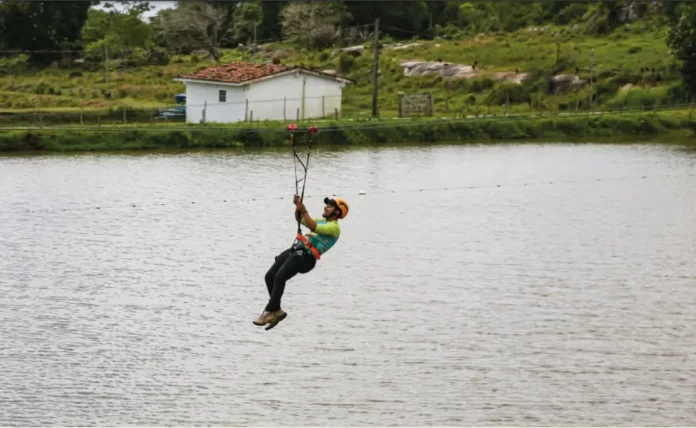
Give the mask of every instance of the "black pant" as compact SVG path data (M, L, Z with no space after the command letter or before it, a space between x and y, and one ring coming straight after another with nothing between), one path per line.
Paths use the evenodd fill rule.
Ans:
M270 298L265 311L274 312L280 310L281 299L284 292L286 281L293 277L298 273L304 274L310 271L315 267L316 261L315 257L308 249L302 248L296 249L292 248L284 251L275 257L275 261L264 277Z

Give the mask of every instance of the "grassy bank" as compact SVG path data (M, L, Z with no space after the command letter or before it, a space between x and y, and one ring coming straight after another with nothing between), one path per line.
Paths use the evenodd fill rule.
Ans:
M541 117L503 117L453 120L396 120L372 122L368 124L342 121L325 122L320 125L320 132L315 141L315 145L361 145L395 143L478 142L485 141L591 137L640 137L664 135L691 135L696 128L696 121L688 110L658 112L591 115L584 114ZM251 147L290 145L288 135L283 124L267 124L252 128L244 128L239 126L167 125L137 128L124 125L107 127L84 127L53 129L21 129L0 133L0 151L97 151ZM304 143L306 137L300 133L297 140Z
M678 65L670 53L666 43L666 27L636 22L601 37L584 34L581 29L549 25L542 28L529 28L509 33L485 34L453 40L415 40L408 46L385 46L381 53L378 103L381 117L397 116L399 94L429 93L433 95L435 116L516 113L542 113L624 107L651 107L685 102ZM172 80L175 76L218 64L214 61L193 55L173 55L168 65L126 65L128 58L112 59L106 83L104 62L75 65L68 68L28 69L20 57L7 61L0 69L0 123L110 123L123 122L123 109L126 108L126 123L150 122L158 107L164 108L173 106L175 94L185 91L185 85ZM321 51L306 51L284 43L265 44L254 60L266 62L277 56L282 62L319 70L334 70L356 80L357 84L346 87L343 97L342 118L358 118L370 116L372 95L371 75L373 54L369 43L353 57L334 48ZM477 64L477 74L470 78L446 78L436 73L417 76L405 76L401 64L407 60L438 61L466 65ZM570 90L557 91L549 86L549 79L560 74L577 76L583 83ZM224 49L221 64L249 59L249 55L234 49ZM509 81L504 74L529 73L521 84Z

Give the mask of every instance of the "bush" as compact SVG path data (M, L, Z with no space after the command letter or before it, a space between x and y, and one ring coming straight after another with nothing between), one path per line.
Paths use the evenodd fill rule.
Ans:
M580 20L587 11L588 7L587 3L573 3L568 5L555 15L554 19L554 23L558 25L567 25L573 22Z
M662 104L669 104L672 102L671 98L673 93L667 89L652 89L632 88L620 94L606 103L604 107L611 108L645 108L658 106ZM682 103L683 101L683 94L682 96Z
M353 56L343 53L337 58L337 70L341 73L345 74L349 73L355 64L355 60Z
M488 95L485 100L485 104L490 105L503 105L509 103L513 104L518 103L527 103L531 101L531 97L527 90L524 86L510 83L504 83L499 85L492 91Z
M308 35L308 43L310 48L318 50L321 50L329 48L333 46L337 39L335 26L331 25L320 25L311 29Z
M472 93L478 93L491 88L495 85L495 81L487 77L478 77L480 78L475 78L470 81L470 89Z
M29 57L27 54L22 54L12 57L0 57L0 75L5 73L9 73L27 68L27 65Z

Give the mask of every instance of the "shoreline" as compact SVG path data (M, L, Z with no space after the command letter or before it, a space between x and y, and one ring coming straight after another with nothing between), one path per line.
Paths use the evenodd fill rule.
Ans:
M696 120L689 110L662 110L645 112L604 112L569 115L528 115L457 119L434 119L351 121L307 121L299 127L296 137L298 147L306 148L305 126L317 125L320 133L315 137L313 147L387 146L413 146L437 144L489 144L535 142L557 142L562 138L566 142L588 143L592 140L609 140L614 143L630 142L636 139L667 139L688 140L696 135ZM12 127L0 128L0 152L34 153L210 150L290 146L289 135L284 123L259 123L255 126L225 125L221 124L205 125L177 124L154 126L117 125L111 126L71 126L47 128L29 128ZM696 144L696 139L686 144ZM659 143L670 144L674 142L665 141Z

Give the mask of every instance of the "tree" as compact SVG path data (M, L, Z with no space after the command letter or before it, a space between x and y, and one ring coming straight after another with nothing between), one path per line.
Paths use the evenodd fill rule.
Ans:
M254 2L242 2L237 4L233 14L234 30L237 39L242 40L247 40L253 37L255 28L262 23L263 15L263 7L260 1Z
M322 49L329 47L336 41L340 33L341 24L347 19L347 11L343 2L334 2L313 1L309 2L294 2L287 5L281 12L282 32L284 38L295 43L303 44L309 48Z
M428 20L428 29L430 29L437 25L444 26L455 21L457 17L457 9L463 1L454 0L456 1L449 0L451 1L431 1L427 2Z
M131 50L135 48L147 48L151 44L153 32L152 27L141 20L141 15L148 9L143 7L143 3L139 3L126 8L124 12L119 12L107 4L107 11L93 9L89 10L87 20L82 29L82 40L87 46L86 51L102 50L104 45L108 45L113 51L126 50Z
M284 1L263 2L262 13L263 15L261 24L257 28L257 37L261 39L279 39L282 35L282 29L280 13L288 2Z
M348 11L353 18L353 23L357 25L372 25L376 18L380 18L380 33L387 34L400 38L411 38L418 35L423 36L424 30L428 27L430 18L428 11L428 5L423 1L382 1L372 0L370 1L351 1L346 3Z
M679 19L675 20L669 31L667 39L667 43L675 57L682 62L682 72L684 85L690 95L696 94L696 30L696 6L690 4L681 6Z
M152 9L152 7L147 0L118 0L118 4L123 14L140 16L144 13ZM119 12L113 3L108 2L104 4L104 8L111 11Z
M204 49L218 62L221 57L220 48L234 40L233 21L233 16L230 8L225 5L220 5L203 2L192 3L186 2L180 2L177 8L170 11L166 14L161 14L156 27L162 32L157 36L171 48L187 51L199 48Z
M4 45L8 49L27 51L32 51L29 60L34 63L47 64L62 57L59 50L72 50L80 48L80 37L82 27L87 18L88 9L97 2L93 1L75 2L31 1L0 2L0 45Z
M668 21L671 26L676 25L680 19L683 8L686 4L686 2L669 1L661 3L661 8Z

